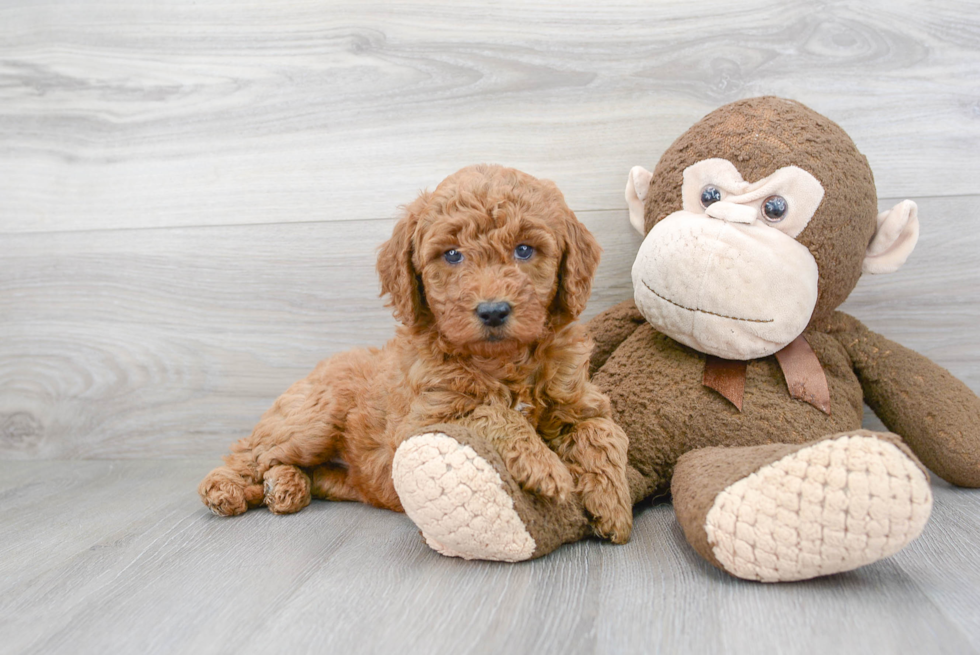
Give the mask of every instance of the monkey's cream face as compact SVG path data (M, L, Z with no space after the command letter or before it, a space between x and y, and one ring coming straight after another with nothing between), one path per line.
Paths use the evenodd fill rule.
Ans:
M703 352L728 359L745 360L774 354L801 334L810 320L817 298L818 268L812 254L794 238L806 227L823 198L823 186L809 173L797 167L782 168L763 180L747 184L730 161L710 158L685 169L682 191L683 209L664 218L647 235L640 248L632 270L636 305L652 326L675 340Z

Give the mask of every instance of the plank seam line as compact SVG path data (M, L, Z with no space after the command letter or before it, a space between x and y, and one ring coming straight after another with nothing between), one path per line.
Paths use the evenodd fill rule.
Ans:
M126 232L160 230L235 228L267 226L316 225L364 222L395 221L399 216L393 215L386 217L374 217L346 218L334 220L308 220L265 222L203 224L97 228L15 231L0 230L0 235L12 237L63 234L80 234L102 232ZM915 200L960 199L980 198L980 193L974 194L939 195L934 196L918 195L911 198ZM580 210L572 210L578 215L611 212L627 212L626 206L611 208L600 208ZM905 198L880 197L879 201L889 202L893 200L897 202Z

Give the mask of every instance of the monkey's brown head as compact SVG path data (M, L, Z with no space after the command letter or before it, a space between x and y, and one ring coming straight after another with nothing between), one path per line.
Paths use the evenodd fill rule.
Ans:
M636 304L653 326L669 336L698 350L730 359L749 359L773 354L799 336L811 322L826 317L846 299L863 272L890 272L902 265L916 243L918 230L915 204L906 200L888 212L878 213L875 186L868 162L840 126L797 102L771 96L735 102L710 113L674 142L651 173L637 166L630 173L626 193L633 225L646 236L633 266Z

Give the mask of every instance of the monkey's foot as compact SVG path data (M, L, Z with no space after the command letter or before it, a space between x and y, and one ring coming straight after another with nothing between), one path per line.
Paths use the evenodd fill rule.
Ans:
M535 551L536 544L518 513L501 477L491 464L472 448L441 432L428 432L411 437L399 446L393 460L393 482L406 513L419 528L427 544L442 555L464 558L514 562L530 559Z
M920 534L930 515L932 499L927 473L897 436L860 430L801 445L778 444L744 448L712 448L688 453L677 463L672 486L678 517L690 542L709 561L737 577L769 582L800 580L855 569L898 552Z

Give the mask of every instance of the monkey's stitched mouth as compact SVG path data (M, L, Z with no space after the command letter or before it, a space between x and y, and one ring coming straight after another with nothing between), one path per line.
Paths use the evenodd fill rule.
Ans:
M687 311L704 313L710 315L732 320L756 323L773 323L775 319L755 319L730 316L698 308L693 308L682 305L670 299L665 297L652 288L650 285L643 281L644 286L659 298L671 304Z

